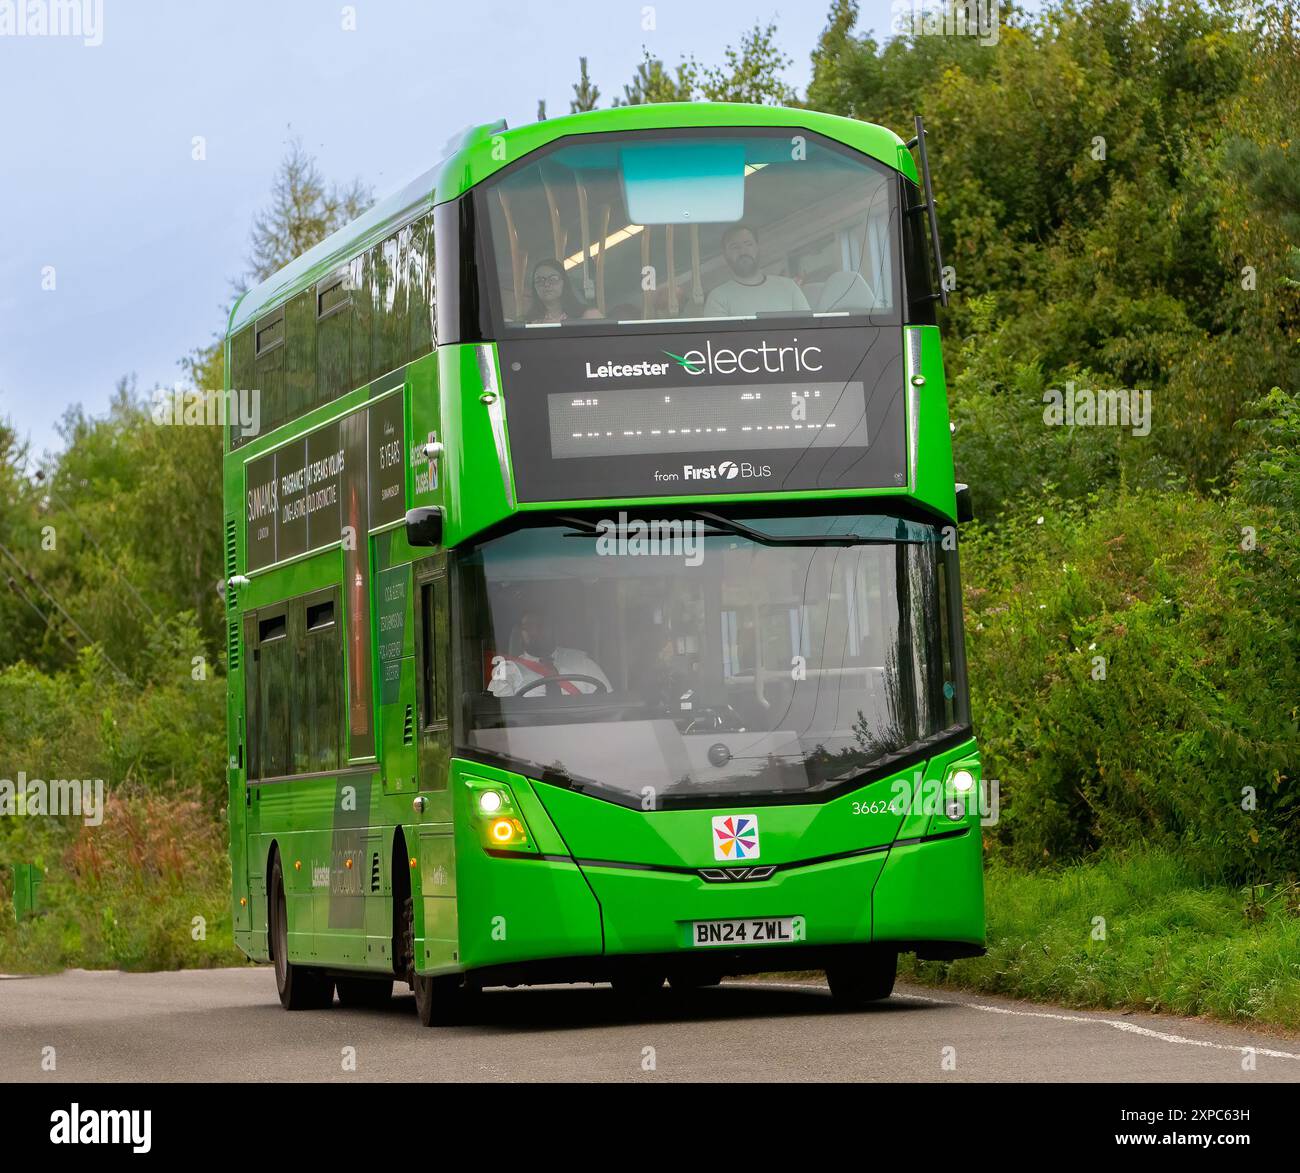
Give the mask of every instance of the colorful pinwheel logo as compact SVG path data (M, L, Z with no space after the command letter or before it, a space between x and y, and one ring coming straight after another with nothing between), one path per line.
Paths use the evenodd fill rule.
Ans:
M721 816L712 818L713 843L715 860L726 861L758 859L759 853L759 839L757 819L755 814Z

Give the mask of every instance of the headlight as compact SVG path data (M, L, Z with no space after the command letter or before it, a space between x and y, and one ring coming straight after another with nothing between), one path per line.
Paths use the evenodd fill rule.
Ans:
M505 783L467 776L463 781L469 791L470 812L483 846L490 850L504 849L508 851L530 853L535 850L529 830L511 788Z
M505 818L493 819L489 825L488 832L490 840L497 846L506 846L523 842L526 838L522 825L517 819Z

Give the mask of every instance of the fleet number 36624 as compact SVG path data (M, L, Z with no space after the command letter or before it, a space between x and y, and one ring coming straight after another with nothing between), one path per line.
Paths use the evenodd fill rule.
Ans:
M891 803L887 800L877 800L869 803L857 801L852 803L852 811L854 815L862 815L886 813L891 812Z

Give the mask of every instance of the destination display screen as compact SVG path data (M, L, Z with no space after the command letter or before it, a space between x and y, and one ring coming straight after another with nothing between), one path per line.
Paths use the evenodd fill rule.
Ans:
M860 379L841 384L757 384L692 386L677 392L652 389L616 389L594 394L553 394L548 398L552 456L556 459L705 451L734 441L752 449L782 449L796 444L816 448L855 442L854 432L861 431L865 440L865 393Z
M574 338L532 338L500 343L502 383L517 492L520 501L553 501L680 494L898 487L906 482L902 332L899 327L852 327Z

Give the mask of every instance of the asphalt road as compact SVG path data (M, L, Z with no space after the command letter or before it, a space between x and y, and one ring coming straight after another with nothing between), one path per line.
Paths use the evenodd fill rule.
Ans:
M519 1081L756 1080L829 1081L1267 1081L1300 1082L1300 1039L1166 1016L1080 1011L901 985L888 1002L860 1012L839 1012L820 982L735 981L685 997L670 992L631 1010L606 986L543 987L484 992L469 1022L449 1028L421 1029L405 986L385 1009L284 1013L276 999L273 974L267 967L149 974L73 971L55 977L0 979L0 1081Z

